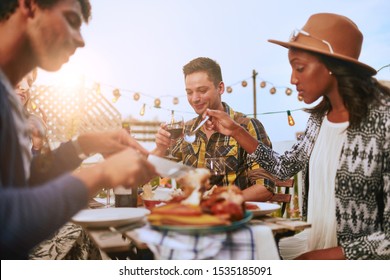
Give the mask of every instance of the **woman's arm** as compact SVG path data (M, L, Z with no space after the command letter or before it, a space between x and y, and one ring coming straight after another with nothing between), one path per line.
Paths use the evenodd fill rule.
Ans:
M258 145L259 144L256 138L254 138L251 134L232 119L230 117L226 112L218 110L212 110L208 109L205 115L209 115L211 117L206 123L206 129L218 131L220 133L226 135L231 136L249 153L253 153Z

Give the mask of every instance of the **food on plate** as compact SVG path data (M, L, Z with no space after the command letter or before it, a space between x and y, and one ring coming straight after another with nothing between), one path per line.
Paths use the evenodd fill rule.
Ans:
M231 222L223 217L215 215L207 214L203 213L200 206L190 205L178 203L169 203L169 204L159 207L151 209L151 213L148 217L148 221L153 225L169 225L206 226L227 225Z
M245 209L244 206L244 199L241 190L236 186L231 185L226 187L218 187L214 188L212 193L202 200L200 205L204 213L208 213L222 217L230 221L236 221L241 220L244 216Z
M209 188L209 179L211 175L209 170L204 168L198 168L188 172L186 175L178 179L177 181L182 187L184 194L183 196L186 197L181 203L183 204L198 205L200 204L201 197L204 191Z
M194 216L198 216L202 215L202 211L200 207L199 206L180 204L182 203L167 203L169 204L156 208L152 209L152 214L169 215Z
M153 225L202 225L206 226L223 225L228 225L235 221L241 220L244 216L244 200L240 189L235 186L231 186L227 187L222 187L214 188L214 192L205 197L202 197L199 205L181 203L185 200L178 201L175 197L165 205L151 209L151 213L148 217L149 222Z
M142 197L144 200L152 200L154 196L153 189L152 191L152 186L150 184L146 184L143 186L143 190Z
M180 195L173 196L165 205L157 207L151 209L151 213L148 217L149 222L153 225L185 225L189 226L194 225L201 226L228 225L235 221L243 219L245 211L244 200L241 190L236 186L233 185L225 187L221 187L213 186L210 190L210 173L209 169L199 168L190 171L184 176L178 179L178 183L180 184L183 191Z
M168 215L158 214L150 214L148 217L148 221L153 225L172 225L195 226L210 226L225 225L229 225L230 222L220 218L220 217L207 214L203 214L195 216Z
M163 201L159 200L151 200L143 199L142 202L143 206L147 209L150 210L154 208L154 207L158 207L166 204Z
M245 205L246 210L250 210L251 211L256 210L260 210L260 207L256 204L248 202L246 202Z

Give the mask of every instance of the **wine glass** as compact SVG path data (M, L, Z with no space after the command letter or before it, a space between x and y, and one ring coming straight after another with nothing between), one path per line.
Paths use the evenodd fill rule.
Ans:
M112 189L110 188L105 188L106 192L106 203L105 207L107 208L111 207L111 193Z
M108 208L111 207L111 193L112 189L110 188L102 188L98 194L96 195L96 199L95 199L98 203L102 204L104 208ZM105 202L103 202L103 199L105 199ZM100 205L99 209L101 207Z
M210 179L210 185L213 186L213 185L222 186L224 185L223 182L224 177L226 174L225 166L225 162L224 158L220 157L216 158L206 158L206 168L209 169L211 174Z
M172 149L174 145L179 138L183 136L184 126L184 120L182 116L180 115L175 115L172 111L172 113L169 119L165 124L165 130L166 130L171 134L170 139L171 137L171 142L169 147L168 150L168 155L165 157L169 159L176 159L174 160L178 159L172 155Z

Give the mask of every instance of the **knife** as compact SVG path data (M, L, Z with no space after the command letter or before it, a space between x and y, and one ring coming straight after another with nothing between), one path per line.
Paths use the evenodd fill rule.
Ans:
M168 160L164 158L153 155L149 155L148 157L148 161L155 167L157 172L160 176L165 177L176 179L181 177L193 170L195 170L195 168L183 164Z

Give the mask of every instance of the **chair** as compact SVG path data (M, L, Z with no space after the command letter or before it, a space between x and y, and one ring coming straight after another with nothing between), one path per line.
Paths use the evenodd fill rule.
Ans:
M292 196L290 192L290 188L294 188L294 184L295 180L294 177L284 181L274 178L276 192L269 201L274 202L281 203L281 207L280 214L282 218L285 214L285 212L287 207L291 201ZM287 215L288 217L288 212Z
M294 190L295 176L289 179L283 181L276 178L272 175L263 169L259 169L251 176L260 176L267 180L274 182L275 186L275 193L269 201L270 202L275 202L281 204L281 208L280 211L274 213L278 216L284 217L287 207L291 201L292 199L292 194L291 194ZM287 218L289 215L289 213L287 213ZM291 188L293 188L291 192L290 191Z

